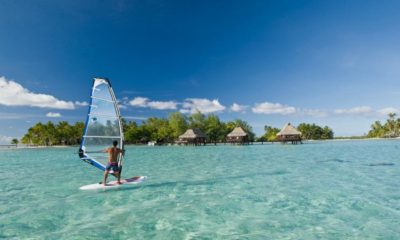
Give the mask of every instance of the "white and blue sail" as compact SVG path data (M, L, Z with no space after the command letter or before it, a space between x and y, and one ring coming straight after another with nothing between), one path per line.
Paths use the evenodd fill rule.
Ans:
M123 130L119 108L112 88L109 80L102 78L94 78L89 107L88 114L86 119L84 131L79 151L79 157L84 161L103 171L104 171L108 160L108 154L104 150L112 146L113 141L118 141L118 147L123 149L124 145L124 141ZM119 166L122 166L122 153L118 158Z

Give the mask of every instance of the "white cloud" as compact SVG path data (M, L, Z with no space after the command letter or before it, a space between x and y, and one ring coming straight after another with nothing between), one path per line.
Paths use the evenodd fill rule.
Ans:
M225 106L221 105L217 99L211 100L207 99L191 98L187 98L182 105L182 110L181 108L180 112L185 113L195 113L198 111L205 114L216 112L219 112L225 110L226 108Z
M145 107L160 110L167 110L171 109L172 110L177 109L177 103L174 101L150 101L150 99L149 98L141 97L135 97L134 99L129 102L129 105L137 107Z
M301 110L296 110L302 115L303 115L315 117L325 117L329 115L325 112L321 110L315 109L299 109Z
M129 103L131 106L140 107L147 107L147 104L149 100L148 98L140 97L135 97L134 99L129 102Z
M287 105L283 105L279 103L273 103L266 102L262 103L256 103L254 107L252 109L253 113L262 114L279 114L286 115L296 113L296 108Z
M391 107L386 107L388 108L384 108L377 111L379 114L384 115L388 115L390 113L394 113L398 114L400 111L399 109Z
M78 106L88 106L89 104L85 101L81 102L77 101L75 101L75 105Z
M249 106L244 105L240 105L236 103L233 103L231 107L230 108L231 111L236 112L244 112L247 108Z
M370 115L374 113L373 109L371 107L365 106L358 106L360 107L356 107L348 109L338 109L334 110L335 115L336 114L343 115Z
M70 101L65 101L59 100L53 96L45 94L35 93L31 92L18 83L10 80L10 81L4 77L0 77L0 104L8 106L28 106L44 108L63 109L74 109L74 103Z
M60 113L56 113L50 112L46 114L46 117L55 118L61 117L61 114Z
M375 110L368 106L359 106L361 107L356 107L348 109L338 109L334 110L334 113L340 115L352 115L357 116L355 115L362 116L386 116L390 113L399 113L400 111L399 109L392 107L388 107L377 110Z
M118 104L119 108L122 109L127 109L127 106L122 104Z
M164 101L166 102L158 101L151 101L147 103L148 107L155 109L161 110L165 110L169 109L174 110L172 109L177 109L177 103L173 101Z
M0 144L10 144L12 139L13 139L12 137L4 136L0 135Z

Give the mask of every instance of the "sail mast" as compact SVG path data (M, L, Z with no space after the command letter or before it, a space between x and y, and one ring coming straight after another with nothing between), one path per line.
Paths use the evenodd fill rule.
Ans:
M113 100L115 108L116 113L118 117L119 125L121 136L120 144L120 148L124 153L124 138L122 121L120 111L117 100L114 93L111 83L108 79L106 79L109 85L110 89L111 96ZM120 168L120 175L122 171L123 155L123 154L121 154L118 160L118 164Z

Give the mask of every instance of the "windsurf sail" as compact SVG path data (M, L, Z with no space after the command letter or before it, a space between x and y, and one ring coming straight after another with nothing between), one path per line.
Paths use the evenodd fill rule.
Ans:
M118 147L123 150L124 146L124 141L123 130L119 108L112 88L109 80L102 78L94 78L89 107L88 114L86 118L85 126L79 151L79 157L84 161L103 171L104 171L108 160L108 153L104 150L112 146L113 141L118 141ZM118 157L118 163L121 168L122 166L123 154Z

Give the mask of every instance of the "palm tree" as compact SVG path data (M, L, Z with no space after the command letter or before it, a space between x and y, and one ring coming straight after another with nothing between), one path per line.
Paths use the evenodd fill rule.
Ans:
M396 135L395 131L396 125L395 116L397 115L394 113L389 113L388 115L389 119L387 121L387 127L389 132L388 135L390 137L395 137Z

